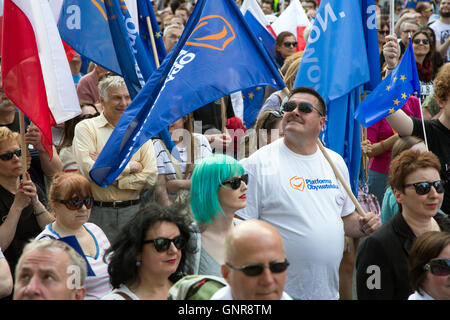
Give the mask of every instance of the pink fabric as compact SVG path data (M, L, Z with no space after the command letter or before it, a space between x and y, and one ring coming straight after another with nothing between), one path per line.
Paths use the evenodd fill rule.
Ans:
M94 104L99 102L99 95L98 84L99 78L97 73L94 68L94 70L87 74L82 77L78 83L76 88L78 97L81 102L89 102Z
M367 129L367 137L371 142L373 144L386 139L393 135L394 133L392 129L389 125L385 118L377 123L373 125ZM370 159L369 165L369 169L379 172L387 174L389 167L391 159L391 150L390 150ZM421 116L419 100L416 96L411 96L402 108L405 113L410 116L421 119Z

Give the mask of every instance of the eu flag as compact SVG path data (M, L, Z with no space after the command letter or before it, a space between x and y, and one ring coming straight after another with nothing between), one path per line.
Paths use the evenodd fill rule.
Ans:
M243 100L244 106L244 121L247 128L251 127L257 118L259 112L262 106L264 97L264 87L258 86L257 87L253 87L242 91Z
M405 52L398 66L376 87L374 91L362 101L355 113L354 117L363 127L368 127L385 118L399 109L403 107L411 94L416 93L420 96L420 84L413 51L411 41Z
M269 85L278 90L282 89L285 85L266 52L251 31L233 0L216 1L212 0L199 0L176 46L165 59L161 67L154 72L146 84L122 115L118 123L90 172L90 176L94 182L101 186L109 186L122 171L134 153L146 142L178 119L211 102L237 91L256 86Z

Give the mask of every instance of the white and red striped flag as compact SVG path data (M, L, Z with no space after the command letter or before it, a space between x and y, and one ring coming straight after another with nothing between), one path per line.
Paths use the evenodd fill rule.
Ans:
M242 14L245 16L246 12L249 11L260 24L267 28L267 30L271 33L274 38L276 38L276 34L274 30L272 28L260 6L256 1L257 0L244 0L240 8Z
M1 70L2 82L2 87L8 97L41 131L41 141L48 154L52 158L52 136L51 127L70 119L81 113L79 103L69 65L57 27L50 7L47 0L4 0L2 50Z
M288 31L295 35L298 43L297 47L297 51L304 50L306 43L303 36L303 32L305 28L311 25L311 24L299 0L292 0L289 5L271 25L273 29L277 35L284 31Z

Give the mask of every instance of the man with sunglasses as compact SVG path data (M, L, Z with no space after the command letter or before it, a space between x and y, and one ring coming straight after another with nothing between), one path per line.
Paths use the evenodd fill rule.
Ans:
M90 180L94 201L89 221L99 226L105 233L111 242L121 227L139 210L139 195L143 189L151 187L155 184L157 175L156 158L152 141L146 142L133 156L120 176L107 188L103 188L94 183L90 178L89 173L123 113L131 101L124 79L114 75L104 77L99 83L100 102L103 111L99 116L81 121L76 125L72 147L74 156L81 174Z
M344 250L344 235L357 238L370 234L380 226L380 220L372 213L367 213L365 217L359 217L349 196L338 181L329 163L318 147L318 137L325 123L326 105L320 95L312 88L298 87L293 89L287 103L282 105L283 117L281 127L284 134L283 138L277 140L253 153L243 164L249 179L246 208L240 210L235 213L245 219L262 219L275 226L283 237L287 255L291 264L287 272L286 292L294 298L305 299L339 299L339 267ZM349 173L344 161L340 155L328 149L328 154L349 185Z
M258 220L247 220L234 227L227 236L225 240L225 263L221 267L221 272L228 285L218 290L211 298L211 300L292 300L291 296L284 292L284 288L286 277L286 271L289 265L285 253L282 239L276 228L266 222Z
M436 38L436 51L440 53L446 63L450 61L450 0L441 0L439 7L439 19L430 24L430 28L434 31Z

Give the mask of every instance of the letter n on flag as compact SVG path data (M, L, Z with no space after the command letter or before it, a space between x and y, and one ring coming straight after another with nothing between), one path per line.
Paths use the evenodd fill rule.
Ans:
M52 157L52 138L51 127L57 123L61 123L70 119L81 113L79 104L66 55L56 25L53 15L47 0L4 0L2 50L1 70L2 86L7 96L41 131L41 141L48 154Z

